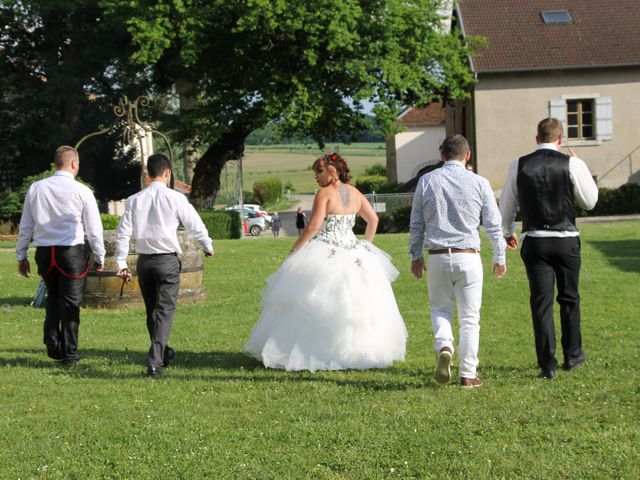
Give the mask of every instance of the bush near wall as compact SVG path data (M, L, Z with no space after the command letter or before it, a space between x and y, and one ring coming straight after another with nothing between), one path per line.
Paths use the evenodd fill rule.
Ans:
M378 216L379 221L378 225L377 234L392 233L408 232L410 223L411 207L408 206L399 208L387 213L379 213ZM361 234L365 233L366 223L361 217L357 216L356 219L356 224L353 231L357 234Z
M397 187L398 183L387 183L386 177L378 175L364 175L357 178L354 186L364 194L373 193L390 193Z
M599 193L598 201L594 209L587 211L580 208L576 208L576 216L595 216L618 215L640 213L640 185L636 184L626 184L616 189L600 188Z
M205 225L211 238L215 240L220 239L236 239L241 237L241 226L240 217L238 213L234 211L200 211L199 214Z
M102 221L102 225L104 230L116 230L118 226L120 220L120 216L116 215L106 214L102 213L100 216Z
M282 184L281 180L273 178L274 179L267 179L263 181L254 183L253 190L253 196L256 202L261 205L277 203L282 198Z

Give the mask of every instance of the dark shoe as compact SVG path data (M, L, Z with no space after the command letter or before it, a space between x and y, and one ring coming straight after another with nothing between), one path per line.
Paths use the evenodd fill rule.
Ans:
M63 356L59 349L59 347L57 343L48 343L46 344L47 350L47 356L55 360L62 360Z
M556 372L553 368L549 370L541 370L537 377L538 378L542 378L550 380L552 380L556 378Z
M581 366L586 360L584 354L581 354L577 359L570 361L565 361L562 367L564 371L569 371L574 370Z
M451 366L452 354L449 348L445 347L437 354L437 359L436 366L434 372L434 377L438 383L442 384L447 383L451 380Z
M158 378L162 376L163 375L163 371L162 367L148 367L147 371L147 375L152 378Z
M460 380L460 385L464 388L468 389L477 388L483 385L483 382L478 378L477 377L472 379L468 378L461 377Z
M176 355L176 354L175 350L168 346L164 349L163 364L162 366L165 368L169 366L171 362L175 359Z

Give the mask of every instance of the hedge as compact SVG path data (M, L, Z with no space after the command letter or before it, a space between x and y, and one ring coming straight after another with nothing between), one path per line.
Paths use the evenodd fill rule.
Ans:
M626 184L616 189L600 188L599 193L598 201L594 209L587 211L580 208L576 208L576 216L595 216L618 215L640 213L640 185L636 184Z
M282 196L282 182L278 179L273 178L271 179L267 179L261 182L254 183L253 188L253 196L256 202L261 205L278 203Z
M357 178L354 186L364 194L373 193L390 193L397 187L397 183L387 183L386 177L377 175L364 175Z
M576 207L576 217L617 215L634 214L640 213L640 185L636 184L626 184L616 189L600 188L599 193L598 201L594 209L587 211L580 208ZM389 233L408 232L409 230L411 207L404 207L385 213L379 213L379 220L378 233ZM366 223L358 216L355 224L354 231L359 234L364 233ZM520 220L519 214L516 220Z
M102 213L100 216L102 221L102 225L104 230L116 230L119 224L120 218L118 215L114 215Z
M241 237L241 224L238 212L232 211L200 211L199 214L203 221L208 231L211 238L215 240L220 239L236 239Z
M406 206L387 212L378 214L379 223L378 224L377 234L408 232L409 230L411 210L411 206ZM354 231L357 234L363 234L366 227L366 222L361 217L357 216Z

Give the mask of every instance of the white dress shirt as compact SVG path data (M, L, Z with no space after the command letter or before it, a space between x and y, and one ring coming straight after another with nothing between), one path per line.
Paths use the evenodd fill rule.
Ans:
M169 188L161 181L153 181L148 187L127 199L125 209L116 232L117 239L116 244L115 259L119 270L127 268L126 260L128 255L130 236L135 236L135 249L138 254L182 253L177 234L177 230L181 222L184 226L187 234L192 235L200 244L205 252L213 253L212 241L204 224L194 208L183 194Z
M596 204L598 197L598 188L585 162L577 157L571 156L569 160L569 172L573 187L574 196L579 206L586 210L591 210ZM519 207L517 182L519 158L512 161L509 167L508 176L500 197L500 210L502 217L502 228L505 235L513 235L515 230L515 217ZM570 237L579 235L579 231L564 231L532 230L523 233L521 239L527 236L536 237ZM549 149L558 151L558 147L552 143L541 143L536 150Z
M96 200L91 190L86 186L76 181L72 173L58 170L52 176L33 183L27 193L21 218L16 246L17 261L26 260L29 243L32 239L35 246L72 246L84 243L85 230L90 247L97 263L104 264L105 253L102 224Z
M423 175L418 182L414 196L411 214L409 248L413 260L423 258L423 249L455 248L480 250L479 228L481 221L493 246L493 262L501 265L505 265L505 253L506 243L501 232L501 220L495 197L488 181L484 178L466 169L462 162L449 160L440 168Z

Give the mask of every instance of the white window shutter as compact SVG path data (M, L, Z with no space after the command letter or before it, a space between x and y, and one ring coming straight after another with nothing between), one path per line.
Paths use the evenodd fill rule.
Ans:
M566 136L567 129L566 120L567 120L566 109L566 101L563 99L558 99L554 100L549 100L549 116L558 119L561 123Z
M595 111L596 133L596 138L599 140L611 140L613 136L612 101L612 97L597 97L595 100Z

